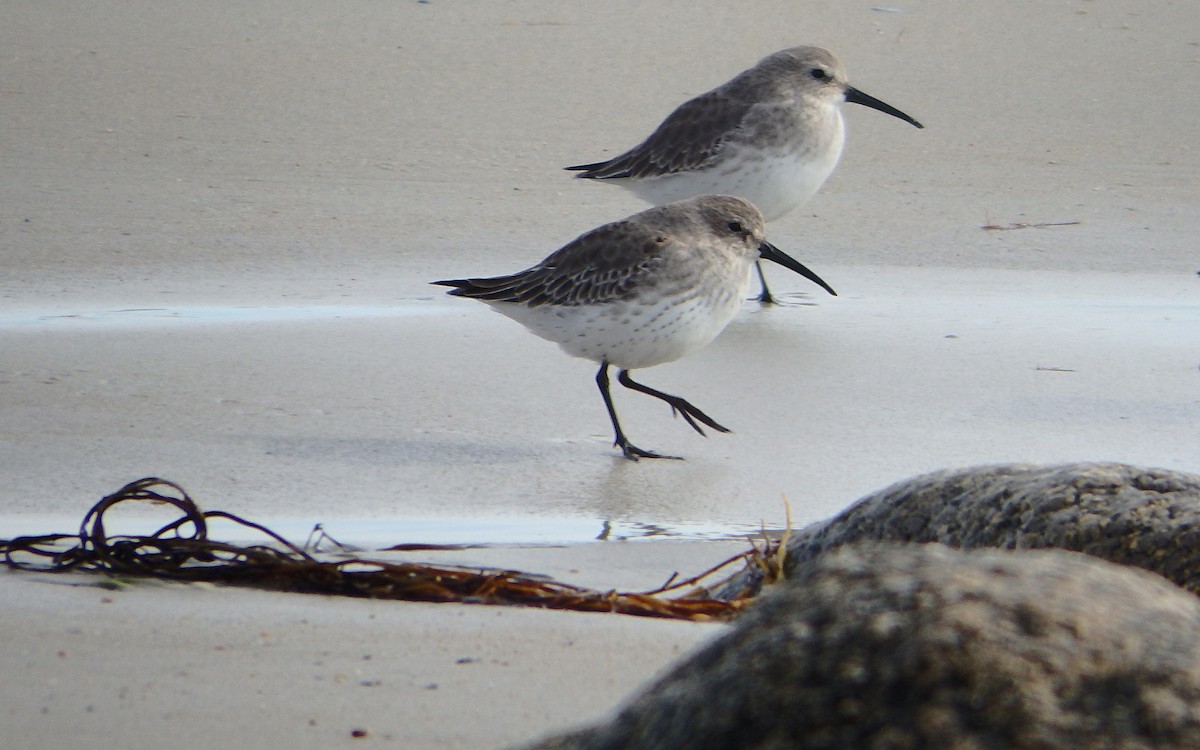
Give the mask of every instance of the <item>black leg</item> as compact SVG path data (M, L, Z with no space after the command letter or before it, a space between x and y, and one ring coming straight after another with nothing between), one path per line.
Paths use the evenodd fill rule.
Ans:
M757 300L764 305L775 304L775 301L768 288L761 261L756 261L755 266L761 285L762 290L760 295Z
M709 427L720 432L728 433L730 430L717 423L703 412L685 399L661 392L632 380L627 370L621 370L618 377L619 382L624 386L631 389L662 400L672 407L673 413L682 415L686 422L702 436L706 436L704 431L694 420L698 420Z
M669 459L681 460L680 457L659 454L636 447L629 442L620 426L613 402L612 402L607 371L609 366L608 362L603 362L598 370L596 381L601 393L613 427L615 435L614 446L622 449L624 457L635 462L640 458ZM619 378L624 385L626 378L625 372L621 371Z

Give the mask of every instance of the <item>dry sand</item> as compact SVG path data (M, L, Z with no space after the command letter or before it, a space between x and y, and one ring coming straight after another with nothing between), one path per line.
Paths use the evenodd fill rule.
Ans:
M829 2L597 4L467 2L1 2L0 242L0 536L71 528L94 499L141 475L160 475L184 484L203 505L300 528L317 520L350 541L467 539L511 544L440 559L513 566L591 585L637 588L727 557L732 543L681 541L782 522L781 493L800 525L832 514L866 492L920 471L981 462L1111 460L1200 472L1200 156L1194 144L1200 113L1200 6L1189 3L905 3L889 8ZM721 628L590 615L366 602L156 585L112 592L5 575L0 700L6 739L34 749L86 742L133 747L179 746L331 747L493 748L596 717L678 654ZM841 54L856 86L922 119L923 132L861 107L847 107L848 143L843 165L813 202L770 226L770 239L829 279L842 297L819 297L798 280L772 275L793 304L765 310L751 304L717 343L691 359L642 373L645 382L691 399L735 432L700 440L653 400L618 396L628 430L640 445L686 455L689 461L628 463L616 457L590 363L570 359L482 305L445 298L430 279L519 270L587 229L645 207L620 189L574 181L559 166L602 158L636 143L676 105L784 46L819 43ZM586 543L605 523L644 542Z

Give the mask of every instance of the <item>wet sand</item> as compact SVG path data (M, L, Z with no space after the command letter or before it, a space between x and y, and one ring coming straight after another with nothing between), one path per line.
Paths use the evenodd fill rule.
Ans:
M10 4L3 29L0 345L0 536L71 529L95 499L140 476L157 475L182 483L202 505L297 529L319 522L342 540L504 542L499 548L433 555L437 560L516 567L602 588L654 587L673 571L695 572L741 548L723 538L783 524L785 496L798 526L833 514L866 492L919 472L971 463L1106 460L1200 471L1200 254L1200 159L1191 138L1200 112L1200 10L1182 6L916 3L886 10L810 4L568 7L547 3L434 3ZM603 715L630 689L720 626L463 606L404 605L166 585L107 591L5 574L5 673L27 675L0 688L7 732L28 747L58 747L70 739L149 748L167 730L186 747L256 738L261 746L330 746L364 727L376 743L425 748L494 748ZM746 309L715 344L690 359L640 373L645 383L686 396L735 432L701 439L654 400L618 393L618 408L637 444L686 456L687 462L626 462L615 453L591 363L572 359L480 304L446 298L430 279L517 271L589 228L645 207L620 189L574 181L559 166L603 158L636 143L679 102L723 81L769 52L806 42L838 51L857 87L922 119L923 132L861 107L847 106L848 147L840 169L811 203L769 227L770 240L823 275L842 295L831 299L776 271L770 278L788 304Z

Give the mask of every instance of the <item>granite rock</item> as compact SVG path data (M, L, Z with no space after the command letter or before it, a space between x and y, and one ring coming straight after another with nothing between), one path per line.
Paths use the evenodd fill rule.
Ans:
M1200 747L1200 600L1158 576L1084 555L1057 551L954 550L940 545L867 545L844 548L796 565L794 576L746 611L733 630L670 670L604 725L543 741L536 750L818 749L925 750L1180 750ZM1103 476L1097 469L1074 491L1057 483L1067 515ZM1108 472L1114 480L1106 497L1133 497L1139 507L1148 489L1129 490L1125 472ZM973 528L1007 528L981 517ZM976 538L964 523L959 538ZM1024 529L1037 517L1021 518Z
M1057 549L1081 552L1118 563L1137 566L1157 573L1194 593L1200 592L1200 475L1111 463L1083 463L1052 466L1000 465L947 470L907 479L863 498L832 519L793 533L788 544L784 570L790 576L798 567L840 545L866 541L939 543L958 548ZM721 599L760 588L759 571L750 569L715 593Z

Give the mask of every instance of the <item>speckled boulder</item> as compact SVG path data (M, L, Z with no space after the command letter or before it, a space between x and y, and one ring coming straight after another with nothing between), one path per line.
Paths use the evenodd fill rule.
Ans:
M765 750L769 749L964 750L1195 750L1200 740L1200 600L1155 575L1069 552L956 551L939 545L846 547L798 567L795 577L765 596L738 621L733 631L688 658L634 699L608 724L545 741L537 750Z
M896 483L859 501L833 519L795 532L789 541L785 569L789 574L802 564L838 546L859 541L934 542L961 548L1039 549L1050 548L1082 552L1114 562L1138 566L1157 573L1194 593L1200 593L1200 476L1112 463L1082 463L1055 466L999 465L940 471ZM758 572L751 570L714 593L726 598L759 588Z

